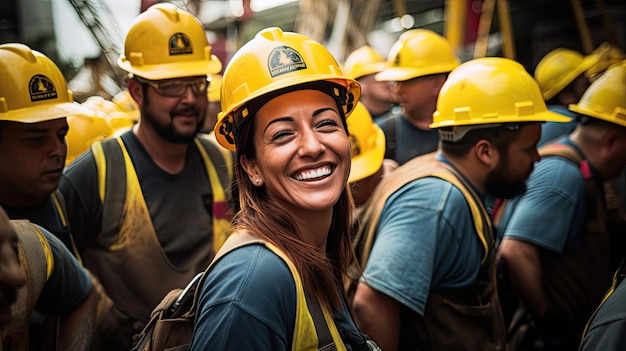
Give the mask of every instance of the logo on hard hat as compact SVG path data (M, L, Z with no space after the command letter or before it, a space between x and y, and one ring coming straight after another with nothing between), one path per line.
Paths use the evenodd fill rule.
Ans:
M290 47L285 46L281 46L274 49L270 54L268 60L268 64L271 77L281 76L280 75L307 68L306 64L301 55L297 51Z
M169 41L169 51L170 55L190 54L193 53L193 49L191 41L188 36L183 33L179 32L174 34Z
M30 79L29 86L30 97L32 102L35 102L44 100L57 99L57 92L52 80L47 77L43 75L35 75Z

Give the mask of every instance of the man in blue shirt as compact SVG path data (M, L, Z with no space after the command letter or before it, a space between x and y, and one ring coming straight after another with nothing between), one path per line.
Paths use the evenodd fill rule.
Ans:
M541 149L542 160L529 178L527 192L505 208L498 231L503 235L499 256L506 262L511 283L536 321L545 345L551 350L569 350L577 348L585 324L601 300L610 283L610 244L606 226L604 183L618 176L626 164L626 64L623 63L612 67L589 87L578 104L568 106L582 121L569 137Z
M437 350L492 350L504 348L504 324L496 292L494 239L491 223L483 202L485 194L508 198L525 191L525 182L539 156L535 147L540 135L540 123L546 121L567 121L563 117L548 111L533 78L517 62L502 58L481 58L464 63L452 72L440 92L431 127L439 130L441 145L437 155L431 154L415 158L397 169L379 185L361 218L363 225L357 235L360 263L364 268L364 273L357 288L353 303L357 324L384 350L432 349Z

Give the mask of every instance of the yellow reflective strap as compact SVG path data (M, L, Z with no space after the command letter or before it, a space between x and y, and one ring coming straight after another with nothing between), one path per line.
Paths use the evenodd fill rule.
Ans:
M459 179L451 174L443 172L435 172L431 175L445 180L456 186L463 194L468 203L474 219L475 230L476 230L479 238L484 248L484 254L480 264L484 264L489 255L490 247L483 228L483 218L488 219L489 217L484 207L478 205L475 200L476 196L472 191L459 181ZM491 222L486 220L488 227L489 233L492 233Z
M266 246L286 263L294 279L296 290L296 320L292 344L292 350L318 350L319 343L314 322L307 305L303 285L298 272L296 268L288 257L277 247L271 243L266 242ZM324 316L337 350L340 351L347 351L339 334L338 330L330 313L327 309L321 306Z
M50 245L48 241L44 235L37 226L31 224L32 229L34 230L37 235L43 251L46 262L46 282L51 274L54 268L54 257L52 253Z
M211 185L213 196L213 204L214 208L218 204L227 204L226 194L222 186L217 172L206 151L197 137L194 141L203 159ZM213 219L213 247L216 252L224 243L226 239L226 231L229 227L230 221L223 218L217 218L215 211L214 210L212 215Z
M101 202L104 202L106 185L106 160L102 146L100 141L93 143L91 147L93 153L97 168L98 184L98 191Z

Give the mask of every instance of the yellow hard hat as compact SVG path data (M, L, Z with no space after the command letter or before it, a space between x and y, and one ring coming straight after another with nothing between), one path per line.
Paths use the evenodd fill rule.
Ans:
M220 92L222 81L222 76L218 74L212 74L210 80L210 84L208 89L207 92L208 101L211 102L220 102Z
M540 87L544 99L548 100L555 96L572 82L579 76L598 63L600 56L593 54L584 56L576 51L564 48L558 48L551 51L540 60L535 69L534 76Z
M279 27L262 29L256 36L237 51L230 61L224 72L221 90L221 111L214 129L218 143L229 150L235 151L235 132L248 117L256 113L252 103L258 108L261 97L270 99L275 91L290 88L306 83L318 83L318 86L327 89L326 93L335 98L342 107L346 117L351 113L360 96L360 87L359 83L345 76L335 59L327 49L319 43L303 35L290 32L283 32Z
M608 67L621 61L626 59L626 55L617 47L611 44L605 42L598 46L592 53L599 56L599 61L585 72L585 75L592 80L598 76L605 71Z
M583 95L578 103L569 105L569 109L574 112L584 115L600 119L626 127L626 60L609 67L606 72L590 85Z
M222 66L220 60L213 54L204 29L200 21L191 14L169 3L159 3L150 7L133 21L125 39L124 52L117 61L119 67L132 74L151 80L158 80L211 74L218 73Z
M451 71L460 64L449 41L445 38L435 32L425 29L415 29L405 33L394 43L389 52L385 69L376 75L376 79L380 81L403 81L422 76L441 73L447 73Z
M17 43L0 44L0 120L5 120L26 123L34 123L61 118L75 114L90 113L74 102L72 92L68 90L67 83L62 73L55 63L40 52L31 49L25 45Z
M568 122L569 118L547 110L545 102L542 98L538 85L522 65L512 59L497 57L486 57L471 60L462 64L450 73L449 77L443 85L438 96L437 109L433 115L433 122L429 128L435 128L492 124L555 121L553 122Z
M362 77L378 73L385 69L386 65L386 61L385 58L370 46L364 45L350 53L346 59L343 66L343 70L347 76L353 79L358 79Z
M352 183L368 177L376 172L381 166L383 162L386 146L386 141L384 133L380 127L374 123L369 112L361 103L358 103L350 117L347 121L349 136L352 148L352 164L348 182Z
M91 96L85 100L82 104L83 107L89 108L93 110L102 112L107 114L118 111L123 111L120 107L112 101L108 100L101 96Z
M90 115L72 115L67 117L67 122L69 126L67 137L67 142L68 148L66 162L67 165L83 152L90 148L91 144L96 141L106 139L112 135L113 131L106 119L106 115L102 112L93 110Z
M112 98L112 102L116 104L122 111L127 113L128 117L135 123L139 120L140 113L139 108L137 104L128 91L129 90L123 90L118 93Z

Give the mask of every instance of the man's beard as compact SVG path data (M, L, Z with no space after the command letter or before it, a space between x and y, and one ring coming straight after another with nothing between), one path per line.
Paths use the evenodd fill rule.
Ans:
M169 142L177 144L187 144L191 142L201 130L203 125L204 119L197 121L195 131L189 135L182 135L177 132L174 126L175 113L173 110L170 114L169 124L160 123L158 120L146 107L150 104L146 100L141 112L142 123L149 123L159 136ZM195 107L189 107L188 109L193 111L196 115L200 115L200 113Z
M505 164L500 166L488 175L486 186L487 193L495 197L503 199L511 199L526 192L527 188L527 177L521 180L510 180L507 176L507 160L502 160Z

